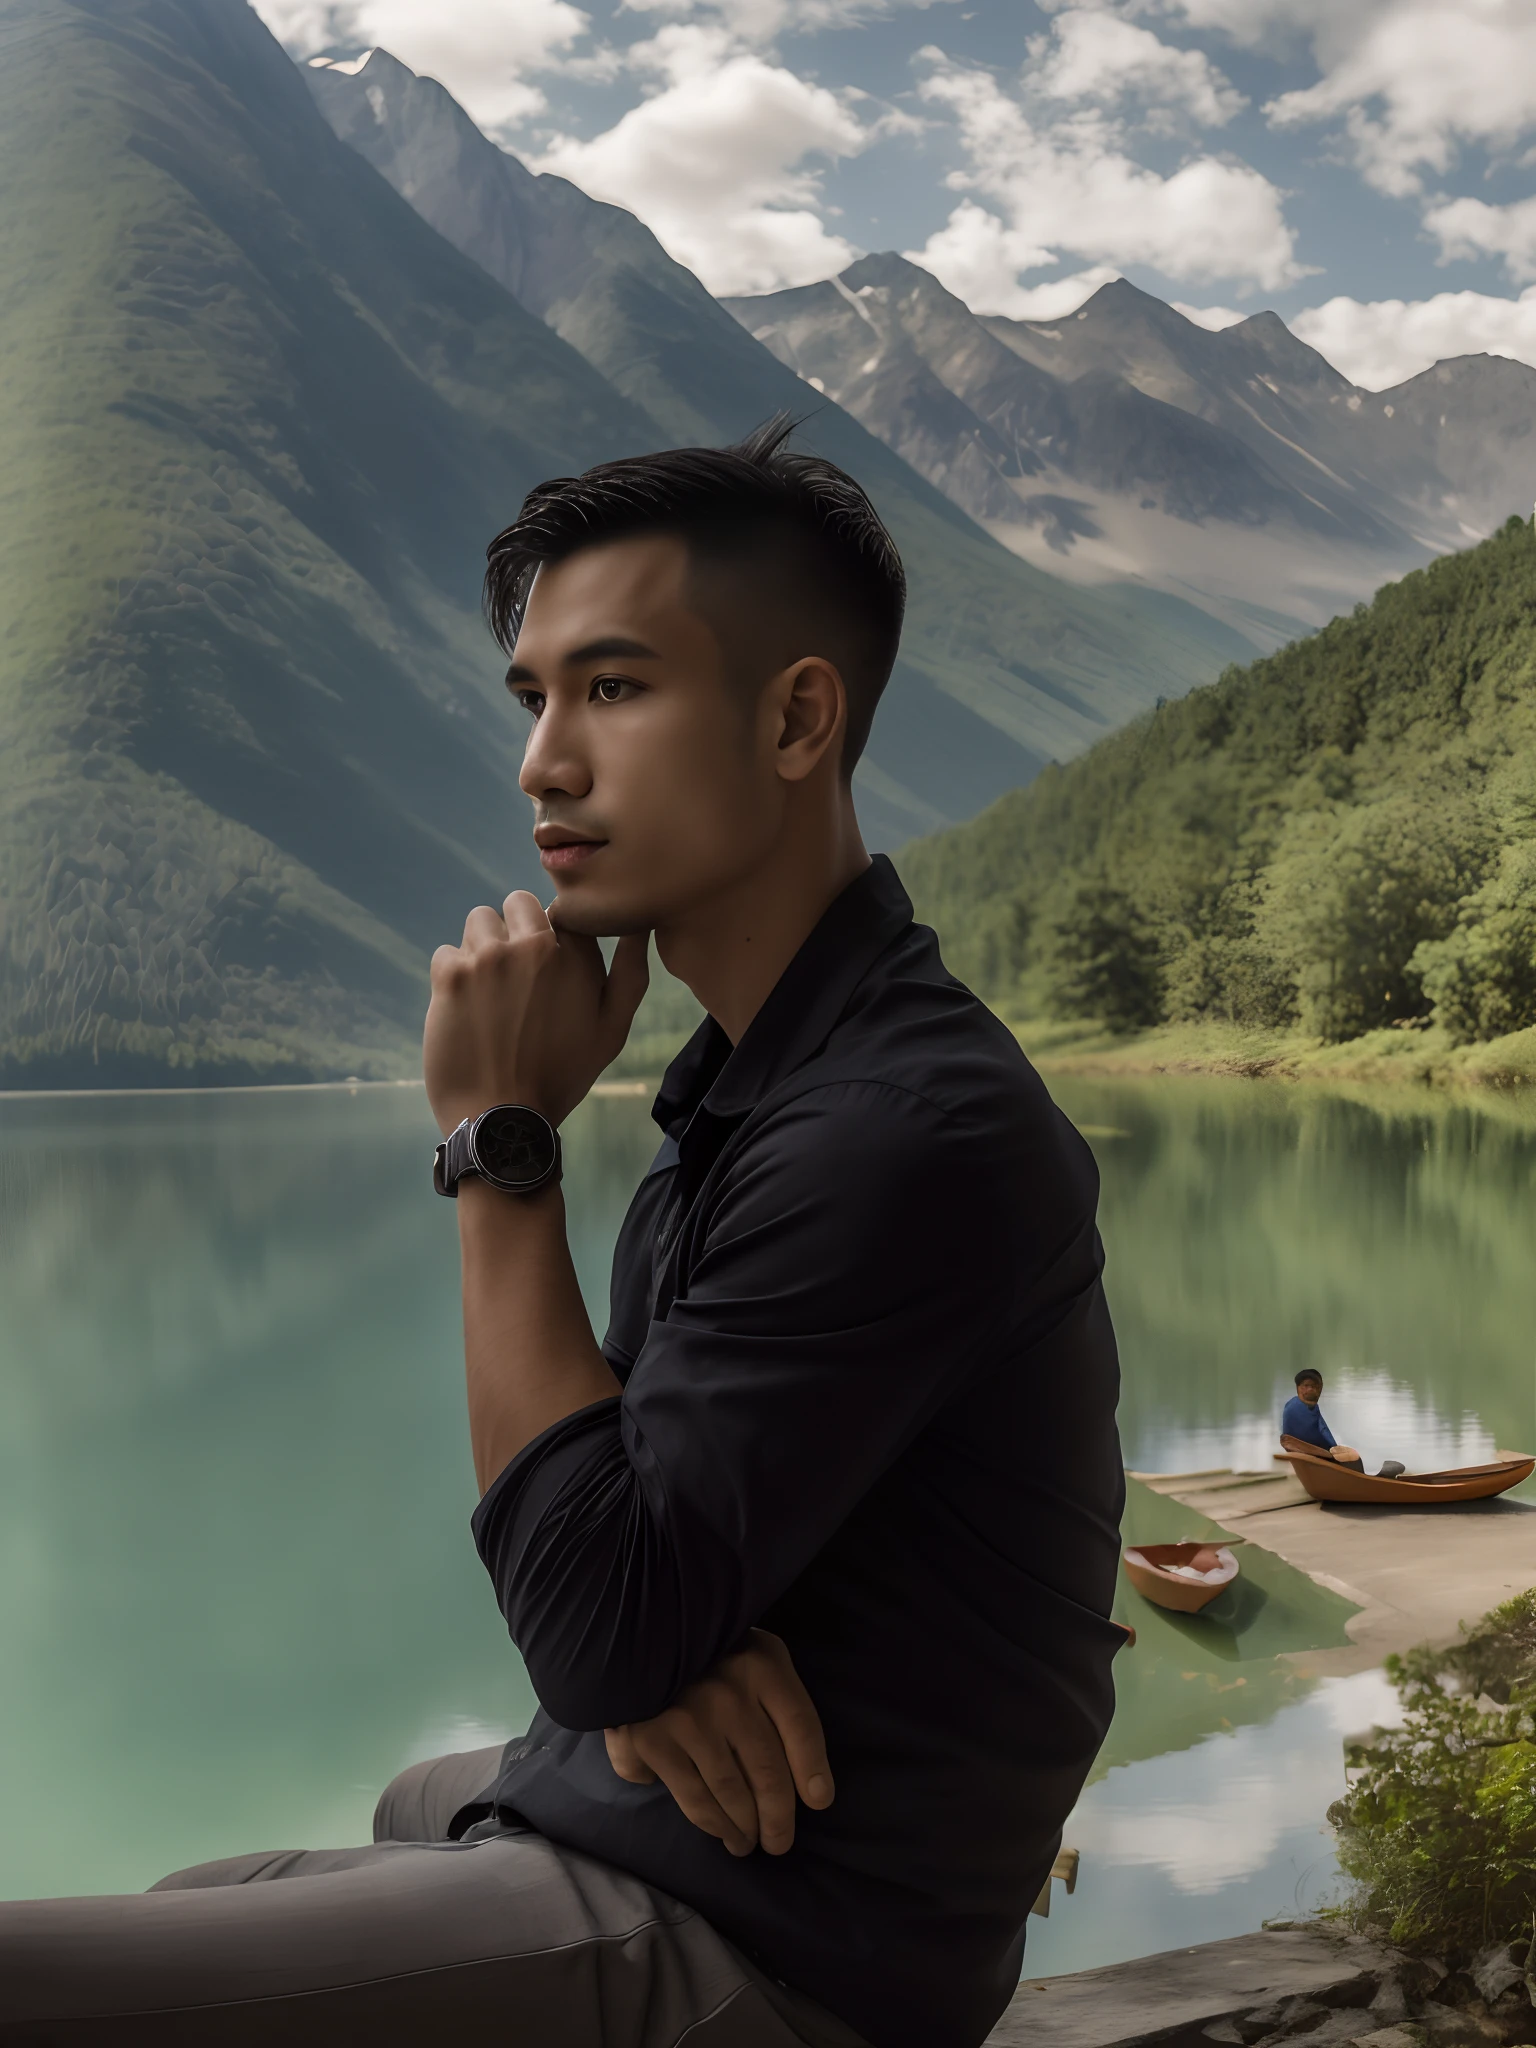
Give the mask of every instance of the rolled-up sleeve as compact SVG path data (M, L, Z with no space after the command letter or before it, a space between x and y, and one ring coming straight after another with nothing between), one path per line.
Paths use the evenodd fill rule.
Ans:
M792 1583L970 1369L989 1354L1003 1324L1082 1240L1083 1219L1062 1215L1028 1230L1016 1195L1031 1177L1026 1159L997 1186L998 1146L979 1146L923 1097L883 1083L852 1082L811 1089L743 1134L702 1219L679 1294L650 1326L622 1397L573 1413L526 1447L491 1486L474 1518L475 1539L542 1704L559 1725L582 1730L652 1717L719 1660ZM999 1233L1036 1269L1000 1291Z

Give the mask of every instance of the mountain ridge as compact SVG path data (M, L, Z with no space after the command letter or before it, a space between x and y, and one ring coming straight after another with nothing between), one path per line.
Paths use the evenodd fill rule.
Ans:
M829 283L724 303L767 347L842 401L1016 551L1088 584L1129 573L1208 608L1266 647L1312 628L1439 552L1464 546L1536 494L1536 371L1505 359L1485 359L1475 378L1455 361L1388 393L1361 392L1269 310L1213 332L1122 279L1103 285L1074 313L1050 322L976 315L910 260L890 254L862 258Z
M933 827L935 802L963 815L1054 757L1071 753L1157 695L1173 694L1252 644L1193 609L1162 612L1138 591L1084 595L1032 570L1022 577L964 512L841 409L828 406L744 331L631 213L590 198L562 178L534 173L484 136L442 86L378 48L340 71L322 61L305 68L307 83L333 127L441 232L507 286L679 440L726 441L777 411L807 414L801 438L860 477L888 517L907 562L911 595L903 653L858 778L861 813L885 845ZM929 790L917 787L909 764L920 760Z

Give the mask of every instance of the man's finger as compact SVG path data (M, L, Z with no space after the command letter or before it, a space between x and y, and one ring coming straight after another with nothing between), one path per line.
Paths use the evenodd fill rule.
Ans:
M670 1716L668 1740L687 1756L717 1806L724 1812L750 1847L759 1839L758 1806L730 1741L712 1726L707 1729L681 1713Z
M471 950L477 945L505 941L508 934L502 914L491 906L481 905L471 910L466 918L462 945L464 949Z
M807 1806L820 1811L831 1804L836 1794L820 1719L807 1692L786 1657L784 1665L765 1679L757 1692L762 1708L777 1732L798 1794Z
M656 1774L640 1755L629 1727L605 1728L605 1743L611 1764L616 1774L628 1782L643 1785L656 1783Z
M721 1841L734 1856L749 1854L755 1842L755 1833L749 1837L717 1802L690 1756L677 1743L651 1729L645 1733L645 1758L690 1823Z
M431 984L434 990L447 987L457 979L464 959L460 947L446 944L436 948L431 958L429 972Z
M517 890L509 894L503 904L501 913L507 936L526 936L549 932L551 928L549 918L537 896L526 890Z
M796 1811L796 1785L778 1732L765 1713L755 1706L741 1729L732 1737L735 1753L756 1805L758 1840L767 1854L780 1855L793 1846Z

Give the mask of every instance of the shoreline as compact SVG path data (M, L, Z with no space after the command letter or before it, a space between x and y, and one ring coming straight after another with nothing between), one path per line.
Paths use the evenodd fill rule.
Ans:
M424 1088L421 1078L379 1080L349 1077L343 1079L312 1082L233 1083L128 1087L0 1089L0 1102L133 1097L207 1096L226 1093L271 1095L276 1093L390 1091ZM647 1077L638 1079L621 1078L596 1082L586 1098L637 1097L654 1093L660 1080Z
M994 1010L1042 1076L1101 1080L1178 1079L1263 1080L1354 1089L1367 1087L1437 1099L1536 1104L1536 1025L1493 1041L1455 1045L1440 1029L1384 1029L1343 1044L1329 1044L1289 1032L1210 1022L1161 1025L1118 1036L1093 1023L1047 1019L998 1008ZM54 1099L420 1089L420 1075L377 1078L350 1075L317 1081L180 1082L94 1087L0 1087L0 1102ZM640 1095L660 1086L660 1070L681 1042L669 1049L648 1041L636 1056L651 1070L635 1075L623 1054L590 1092L597 1097Z
M1357 1611L1343 1623L1349 1645L1279 1653L1305 1677L1339 1676L1378 1667L1389 1657L1426 1642L1438 1650L1458 1642L1464 1621L1491 1610L1536 1582L1536 1504L1505 1495L1436 1505L1321 1503L1309 1495L1289 1467L1272 1465L1259 1470L1212 1469L1182 1473L1127 1471L1127 1476L1244 1542L1277 1556L1320 1586L1352 1603Z
M1103 1079L1194 1077L1388 1087L1444 1097L1536 1098L1536 1026L1494 1041L1456 1046L1439 1030L1382 1030L1336 1046L1293 1034L1219 1024L1165 1025L1118 1037L1092 1026L1004 1014L1003 1019L1041 1074Z

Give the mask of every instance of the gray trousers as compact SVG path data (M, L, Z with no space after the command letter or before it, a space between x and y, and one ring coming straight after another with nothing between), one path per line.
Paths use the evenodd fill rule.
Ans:
M376 1811L372 1846L336 1851L266 1852L211 1862L173 1874L145 1894L0 1903L0 2041L8 2048L240 2048L259 2043L288 2048L431 2048L484 2040L505 2048L843 2048L859 2048L859 2038L829 2014L756 1970L694 1911L617 1869L552 1844L532 1831L455 1844L444 1839L453 1813L496 1777L502 1750L493 1748L418 1764L389 1785Z

